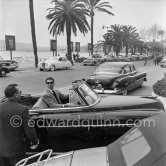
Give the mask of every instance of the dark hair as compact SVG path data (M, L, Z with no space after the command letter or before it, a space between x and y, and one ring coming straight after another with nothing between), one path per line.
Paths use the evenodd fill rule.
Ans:
M17 88L15 87L19 85L15 84L9 84L5 89L4 94L5 92L5 95L7 98L15 96L13 95L18 92Z
M54 83L54 78L52 77L48 77L45 79L45 83L47 83L47 80L52 80Z

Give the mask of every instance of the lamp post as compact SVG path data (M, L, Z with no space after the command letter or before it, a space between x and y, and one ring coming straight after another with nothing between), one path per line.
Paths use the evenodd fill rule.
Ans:
M112 27L111 26L107 26L103 25L103 29L106 28L107 30L107 35L108 33L108 29ZM107 45L106 43L105 48L105 54L107 54L107 49L108 51ZM107 40L106 41L107 43Z

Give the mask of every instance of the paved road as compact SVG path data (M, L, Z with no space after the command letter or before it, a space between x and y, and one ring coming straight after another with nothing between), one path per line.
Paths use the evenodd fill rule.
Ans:
M45 85L44 81L46 77L51 76L55 78L56 82L56 87L67 93L70 86L71 87L72 80L82 79L80 78L85 78L90 75L95 71L96 67L94 66L82 66L77 64L70 69L68 70L60 70L52 72L48 71L44 71L42 72L38 70L35 69L32 63L28 63L30 64L21 64L19 68L15 71L10 73L5 77L4 78L0 78L0 96L3 96L3 91L7 84L14 83L15 83L19 84L20 88L21 88L23 93L27 94L31 93L32 94L40 94L44 91L45 87ZM162 78L163 76L164 70L166 73L166 69L159 67L161 66L156 66L151 62L149 62L147 66L143 66L143 62L135 62L136 67L141 71L146 71L148 80L144 85L146 85L142 88L138 88L138 89L131 92L130 95L151 95L152 90L152 86L157 80Z

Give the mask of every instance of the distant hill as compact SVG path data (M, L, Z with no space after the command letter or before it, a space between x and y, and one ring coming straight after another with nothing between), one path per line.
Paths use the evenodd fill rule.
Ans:
M16 42L16 50L19 51L33 51L33 47L32 44L26 43ZM1 51L5 51L6 49L5 41L4 40L0 40L0 49ZM49 51L49 48L48 47L44 47L38 46L38 51Z
M29 52L33 51L33 45L29 43L16 42L16 50L19 51L29 51ZM0 40L0 51L5 51L6 49L5 41L4 40ZM51 48L47 47L38 46L38 51L44 52L46 51L50 51L50 49ZM81 44L80 51L83 52L88 52L88 47L87 45L83 45L83 47ZM59 48L58 46L58 51L61 52L67 52L67 47L65 46L60 46ZM94 52L96 49L94 44L94 46ZM74 51L75 53L75 50Z

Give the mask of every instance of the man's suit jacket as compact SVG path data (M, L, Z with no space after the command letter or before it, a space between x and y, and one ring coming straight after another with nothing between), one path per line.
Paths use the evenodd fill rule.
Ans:
M7 158L13 157L24 156L26 152L26 148L27 138L34 144L37 144L38 141L35 129L32 127L28 126L29 119L29 112L27 107L20 104L15 101L17 100L11 99L10 99L1 104L0 105L0 156L3 157L9 157ZM14 124L17 125L18 125L21 121L20 126L16 127L13 126Z
M47 88L42 96L42 100L46 103L48 107L57 107L61 104L63 103L61 102L65 102L65 103L69 102L69 95L62 94L62 93L57 90L54 90L54 91L56 95L57 99L56 99L54 95L51 91L51 90Z

